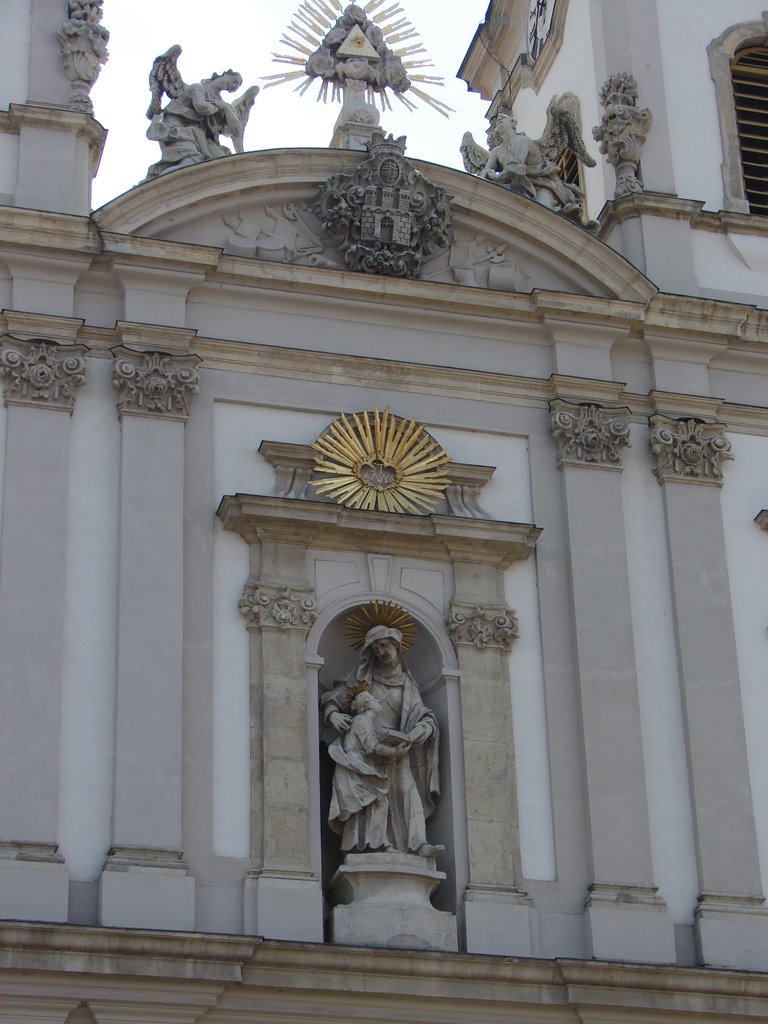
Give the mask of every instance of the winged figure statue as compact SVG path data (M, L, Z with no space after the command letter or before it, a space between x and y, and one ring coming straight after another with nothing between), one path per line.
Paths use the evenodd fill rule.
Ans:
M569 147L581 162L592 168L596 163L587 151L577 122L578 100L573 93L566 93L550 101L545 132L538 141L517 130L517 122L509 110L502 108L491 119L487 134L489 150L478 144L469 131L462 137L461 152L466 170L529 198L584 225L584 194L576 185L563 180L557 161Z
M147 115L151 123L147 131L147 138L160 144L162 160L148 168L147 181L169 171L231 154L231 150L220 143L220 136L231 138L236 154L244 151L244 132L259 86L251 86L238 98L230 102L223 98L222 93L236 91L242 84L242 76L230 69L189 85L184 82L177 64L182 48L177 43L155 59L149 77L151 100ZM166 95L169 101L164 108L161 103Z

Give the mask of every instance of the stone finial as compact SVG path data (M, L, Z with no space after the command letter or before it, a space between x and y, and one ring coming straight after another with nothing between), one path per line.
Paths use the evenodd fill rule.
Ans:
M576 404L557 399L550 403L552 432L558 447L557 454L558 466L590 466L599 468L621 470L621 450L630 445L630 410L626 408L611 408L593 404Z
M93 116L94 109L89 93L109 55L106 46L110 34L101 24L104 0L69 0L69 17L61 26L58 36L65 74L71 83L70 108Z
M651 418L651 450L657 460L654 472L660 484L673 480L722 486L722 461L733 459L730 442L725 434L725 425L716 423L706 423L693 419L672 419L662 415L656 415Z
M200 358L194 355L175 356L160 352L138 352L120 346L112 349L114 358L112 379L114 388L118 391L118 413L120 417L126 414L161 416L185 421L189 417L189 399L199 392L199 374L197 368Z
M296 629L308 631L317 616L315 600L310 591L291 587L250 580L246 583L239 605L240 612L245 617L248 628L270 628L283 630Z
M502 606L467 605L456 603L451 606L448 628L452 640L455 646L473 646L479 649L495 648L509 654L515 639L519 637L519 627L516 612Z
M620 73L609 78L602 87L599 100L604 109L601 125L593 128L593 136L600 145L600 151L615 168L616 174L615 198L642 191L643 187L638 175L641 152L652 123L652 113L648 108L637 108L637 83L633 76L627 73Z
M427 254L435 248L448 248L453 238L451 223L451 196L443 189L432 184L405 158L405 137L395 139L378 130L374 132L367 157L352 174L336 174L321 185L314 211L328 234L344 254L347 264L352 270L395 277L416 278Z
M88 350L85 346L65 345L40 339L27 341L15 339L0 343L0 375L4 382L5 405L27 405L65 411L71 413L74 407L75 389L86 382L86 363L83 357Z

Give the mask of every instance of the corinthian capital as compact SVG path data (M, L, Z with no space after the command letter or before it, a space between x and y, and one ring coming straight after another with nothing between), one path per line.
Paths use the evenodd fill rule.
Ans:
M473 646L479 649L495 648L509 654L515 639L519 636L518 620L515 611L501 606L485 606L456 603L451 606L448 630L455 646Z
M27 405L72 412L74 405L75 389L86 382L86 364L83 356L89 350L83 345L60 345L54 342L38 339L29 341L9 339L0 343L0 375L4 383L5 405Z
M661 484L671 480L712 484L722 486L723 480L721 463L726 460L733 459L730 442L725 434L725 425L715 423L707 424L694 419L672 419L659 414L651 418L651 449L657 460L654 472Z
M557 456L559 466L591 466L599 468L621 470L621 449L630 446L629 409L604 407L594 404L577 404L558 399L550 402L552 432L558 447Z
M160 416L184 421L188 418L190 398L198 393L199 374L197 368L200 359L196 356L175 356L159 352L137 352L121 346L113 349L113 386L118 392L118 413L121 417L126 414Z
M240 613L245 617L248 628L268 628L284 630L299 630L308 631L317 617L316 604L311 591L303 589L249 580L245 586L239 605Z

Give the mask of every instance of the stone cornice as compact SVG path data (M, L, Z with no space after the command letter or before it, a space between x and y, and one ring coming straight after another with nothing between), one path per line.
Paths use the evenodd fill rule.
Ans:
M533 525L436 515L404 515L354 510L333 504L267 496L238 494L223 497L217 513L227 530L236 533L248 542L271 540L333 550L361 550L384 554L405 554L438 561L458 561L469 560L504 568L531 555L541 530Z
M642 192L608 201L599 215L600 229L597 236L606 240L616 227L627 220L644 215L653 216L662 216L668 219L687 221L693 228L719 233L752 234L768 237L768 219L750 214L725 211L706 211L702 201L682 199L676 196L649 192Z

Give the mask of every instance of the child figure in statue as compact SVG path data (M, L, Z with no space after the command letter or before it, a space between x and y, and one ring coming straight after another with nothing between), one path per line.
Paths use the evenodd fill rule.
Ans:
M332 798L329 813L329 826L341 836L344 852L357 851L393 850L427 857L441 854L445 848L428 844L425 823L439 794L438 767L438 721L423 703L417 686L406 666L402 648L402 633L381 624L367 631L358 668L345 683L324 694L321 699L324 720L338 735L329 746L329 753L335 763Z

